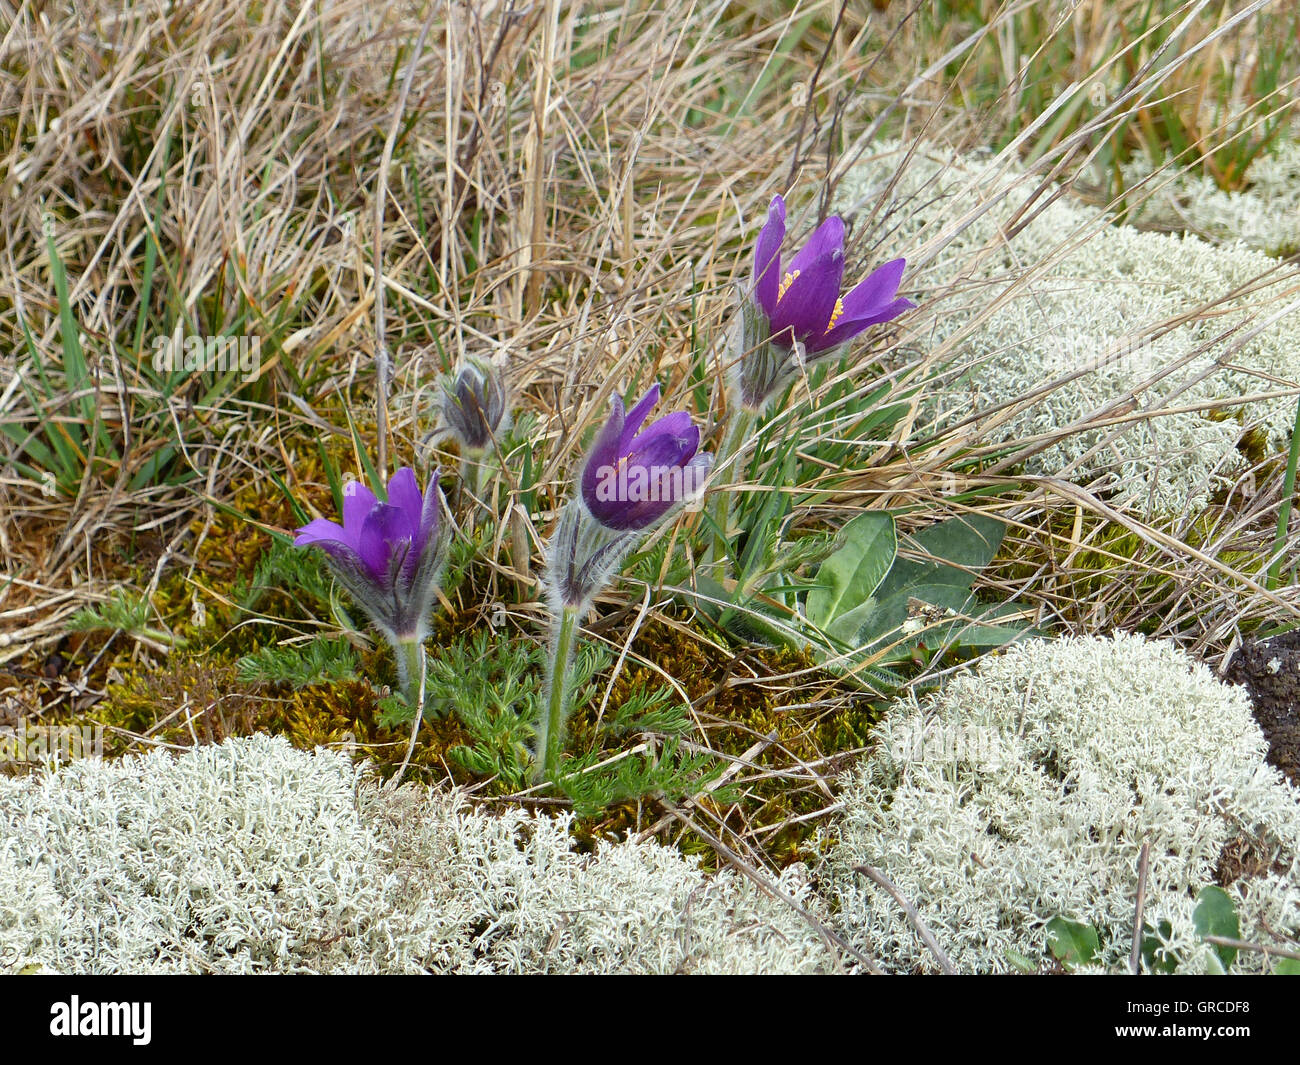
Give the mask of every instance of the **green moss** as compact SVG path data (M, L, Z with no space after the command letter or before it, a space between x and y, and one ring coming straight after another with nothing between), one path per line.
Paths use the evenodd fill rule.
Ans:
M165 670L135 670L108 690L107 696L82 718L83 723L106 725L106 755L113 756L159 744L183 747L261 733L285 736L293 745L308 751L319 746L346 750L374 762L382 773L395 769L405 754L410 729L383 724L380 692L365 679L351 678L294 689L285 686L241 682L233 662L182 654L172 656ZM447 752L468 739L464 729L453 716L426 719L412 762L413 774L424 768L426 779L446 779ZM363 675L382 677L392 672L391 657L385 649L362 656ZM473 777L461 772L457 782L470 783Z
M751 762L757 769L740 772L744 785L698 801L730 829L760 839L765 854L781 867L804 858L803 847L818 826L817 818L792 824L791 819L814 814L830 804L826 794L812 781L805 766L816 765L814 772L828 777L870 742L870 733L883 712L861 695L843 693L807 654L784 649L746 649L736 654L715 650L687 625L651 621L640 631L631 648L635 655L652 662L683 687L707 736L711 749L736 759L772 733L776 737ZM644 666L627 668L614 685L610 702L615 703L641 686L663 683L661 674ZM646 810L630 806L614 812L599 829L609 832L646 827ZM699 853L711 866L718 861L710 843L692 834L680 840L677 824L669 835L685 853ZM756 781L749 779L766 771L772 774Z

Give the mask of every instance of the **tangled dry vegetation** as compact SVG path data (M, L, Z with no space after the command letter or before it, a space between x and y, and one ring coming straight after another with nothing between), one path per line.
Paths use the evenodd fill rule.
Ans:
M180 745L265 728L389 761L397 746L370 691L274 692L233 678L233 661L265 644L338 629L280 592L251 602L245 594L277 531L299 523L291 503L327 511L331 464L359 471L361 440L379 442L379 467L424 458L454 467L434 422L435 376L469 354L505 363L527 437L485 490L499 521L473 529L477 560L447 594L440 638L487 629L538 639L538 562L574 462L611 398L658 380L669 403L694 411L719 436L723 326L769 197L792 189L793 228L808 229L880 138L994 150L1023 168L1016 208L968 258L1016 268L1015 233L1056 197L1081 195L1119 209L1141 200L1169 171L1117 194L1107 183L1119 146L1159 140L1172 100L1196 149L1178 163L1225 172L1224 151L1289 116L1295 72L1231 89L1236 111L1206 120L1205 71L1244 69L1280 29L1265 1L1234 12L1169 2L1159 25L1184 31L1168 49L1132 29L1139 3L959 5L806 2L568 4L553 0L233 6L221 2L47 5L0 0L0 443L6 463L0 474L0 710L8 719L101 721L116 751ZM827 468L799 489L792 528L833 529L864 509L893 509L905 531L952 513L985 512L1009 524L1009 537L979 586L1042 627L1075 633L1113 625L1171 638L1216 663L1241 636L1300 618L1295 588L1264 580L1284 492L1285 453L1252 433L1238 403L1216 399L1211 415L1240 424L1251 490L1222 492L1197 514L1135 514L1086 484L1024 472L1024 461L1066 436L1164 416L1123 395L1087 420L994 448L988 435L1006 411L938 421L930 400L973 369L966 339L1029 283L1015 280L994 299L958 267L856 361L809 386L805 412L876 392L909 413L852 468ZM867 744L878 706L798 653L737 645L699 621L689 594L634 575L602 599L587 631L611 653L592 683L601 711L637 684L668 685L689 703L688 745L724 760L725 801L708 789L677 805L635 801L587 827L591 833L628 830L759 865L783 865L837 802L833 779ZM917 271L942 259L998 197L918 232L902 223L927 201L890 199L888 190L853 213L851 272L902 254ZM180 334L258 336L261 358L255 377L156 372L156 340ZM71 631L77 611L112 603L124 588L144 612L108 633ZM1251 302L1242 331L1263 323L1297 297L1294 277ZM440 734L426 745L424 773L479 784L443 758L460 737ZM391 424L381 424L374 402L376 376L392 365ZM1084 42L1049 80L1033 72L1063 41ZM933 682L951 663L919 661L912 683ZM1259 390L1283 398L1300 393L1294 380L1268 379ZM778 492L760 470L736 492ZM1215 320L1210 304L1185 307L1178 320ZM1030 19L1042 44L1016 50ZM1282 555L1293 558L1300 530L1287 530ZM1091 234L1061 233L1061 251Z

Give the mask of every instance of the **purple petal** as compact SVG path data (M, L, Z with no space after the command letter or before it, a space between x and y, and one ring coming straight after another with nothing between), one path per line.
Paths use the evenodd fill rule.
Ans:
M627 415L620 439L619 454L626 454L630 447L634 438L649 414L660 398L660 389L656 383L649 391L632 409ZM622 405L621 400L615 400L621 409Z
M294 542L295 546L315 546L322 549L333 558L344 565L357 569L362 568L362 563L356 548L343 528L334 522L321 518L314 520L298 530L298 535Z
M406 569L407 577L413 577L434 542L438 540L439 505L442 501L442 495L438 491L438 471L434 468L433 475L429 477L429 486L424 491L424 505L421 509L419 523L411 549L406 561Z
M695 455L699 439L699 429L693 426L687 436L657 435L654 444L655 454L638 454L629 462L617 487L628 492L628 497L599 503L591 511L604 525L620 531L644 529L658 522L671 510L686 499L697 498L702 491L713 461L712 455Z
M343 526L347 534L346 542L354 548L358 548L360 541L360 531L368 515L378 502L374 493L360 481L350 481L343 487Z
M580 481L581 492L590 507L602 469L616 467L620 458L626 420L623 401L616 395L612 401L612 412L599 432L583 469Z
M628 457L629 465L638 465L650 468L679 466L686 461L699 449L699 430L687 412L675 412L660 419L636 438Z
M787 273L793 274L797 271L804 271L828 255L838 252L842 261L844 237L844 225L839 216L832 215L825 220L795 257L787 269Z
M423 505L419 522L419 533L416 543L417 553L423 553L429 543L437 538L440 516L440 502L438 486L439 471L434 469L423 497Z
M461 370L456 379L455 385L456 399L463 410L470 412L481 410L485 381L484 375L479 368L471 364L466 364Z
M658 498L661 494L669 494L660 488L647 488L647 495L656 497L620 504L618 510L601 519L603 523L616 530L623 531L648 528L660 520L674 505L674 500Z
M616 395L611 402L611 412L605 424L598 435L593 446L593 455L599 453L610 458L611 461L616 461L621 453L621 446L626 434L627 419L623 399Z
M666 435L681 435L694 429L690 414L684 411L677 411L665 415L654 422L634 438L632 450L639 450L644 442L652 436Z
M670 413L639 432L651 409L660 398L660 389L656 384L626 417L621 399L615 396L610 418L602 429L583 468L580 484L582 498L590 513L609 528L623 530L646 528L659 519L674 504L672 474L694 456L699 446L699 430L686 412ZM654 498L624 499L620 493L650 486L651 480L656 485L647 492Z
M772 336L777 337L788 329L800 340L825 333L838 298L844 267L842 250L837 248L803 269L787 289L771 318Z
M807 343L808 354L829 350L850 340L872 325L888 321L917 306L912 301L901 297L880 308L874 313L866 317L847 321L841 320L835 327L820 337L810 339Z
M320 541L314 545L324 550L337 564L341 564L345 568L357 572L365 572L366 568L358 552L348 545L340 542L328 541Z
M900 258L883 264L857 285L844 297L842 320L854 320L867 317L876 313L895 298L907 260Z
M344 528L337 523L323 518L317 518L297 530L297 535L294 541L295 546L306 546L316 544L324 546L330 542L351 546Z
M378 581L387 583L390 577L392 560L397 553L410 551L412 547L407 516L397 507L387 504L378 504L367 517L361 531L359 553L366 566Z
M778 195L771 200L768 211L768 220L760 232L756 246L755 259L755 298L765 314L770 318L776 306L780 282L782 278L780 249L785 233L786 206L782 197Z
M388 503L402 512L406 520L409 538L418 545L420 527L423 508L423 500L414 473L410 467L401 467L388 482Z
M600 503L592 512L596 519L609 528L620 531L646 529L660 520L675 504L671 469L659 469L641 474L628 470L626 478L619 481L618 488L627 491L628 497Z

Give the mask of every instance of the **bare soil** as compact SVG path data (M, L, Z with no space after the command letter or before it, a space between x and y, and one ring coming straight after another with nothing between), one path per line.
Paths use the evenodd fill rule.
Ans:
M1264 641L1248 640L1234 654L1224 678L1231 683L1245 685L1252 699L1255 717L1269 742L1268 761L1282 771L1293 783L1300 785L1300 632L1291 632Z

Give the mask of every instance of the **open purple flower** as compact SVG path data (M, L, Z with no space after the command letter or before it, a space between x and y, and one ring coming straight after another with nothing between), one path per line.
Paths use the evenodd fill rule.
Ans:
M421 493L412 470L406 466L395 473L387 485L388 502L380 502L370 489L356 481L344 486L343 525L320 517L297 530L296 546L316 546L325 551L335 576L381 631L394 643L422 639L428 630L428 620L436 597L443 553L440 533L438 475L435 471L425 492Z
M830 355L874 324L889 321L916 305L896 294L907 262L901 258L884 263L842 297L840 293L844 270L844 224L838 216L828 217L783 271L781 254L786 228L786 204L779 194L770 201L768 216L756 243L753 300L741 310L739 369L742 403L755 410L762 406L783 382L791 366L791 353L798 348L803 358L814 359Z
M710 453L699 453L700 433L687 412L671 413L641 429L661 394L657 384L628 413L621 398L614 397L610 417L601 429L581 472L578 495L565 506L549 543L545 581L552 618L552 637L544 707L535 724L538 779L555 779L563 750L565 723L571 708L571 667L580 617L590 609L596 595L617 573L627 555L649 529L683 504L699 498L714 460Z
M649 528L682 503L699 497L713 462L712 454L698 452L701 433L686 411L673 412L659 419L645 429L640 428L661 394L657 384L627 414L621 397L614 397L612 413L599 434L581 474L581 496L588 512L604 527L618 531L637 531Z

